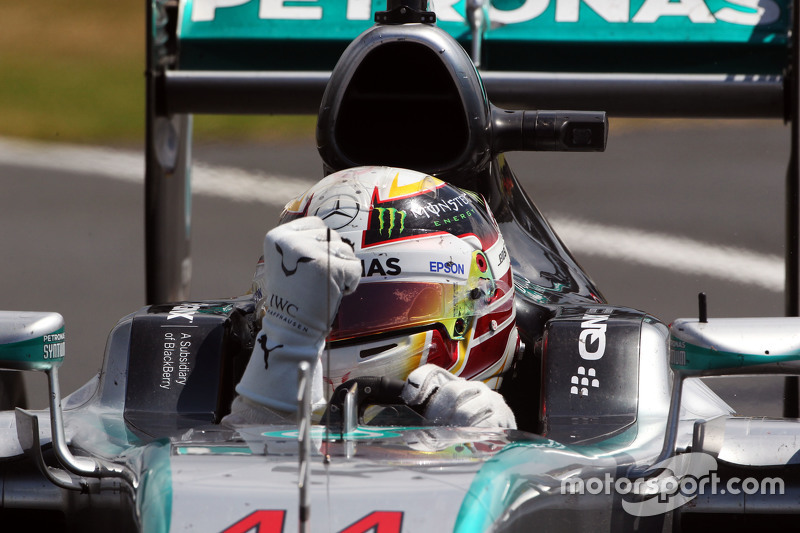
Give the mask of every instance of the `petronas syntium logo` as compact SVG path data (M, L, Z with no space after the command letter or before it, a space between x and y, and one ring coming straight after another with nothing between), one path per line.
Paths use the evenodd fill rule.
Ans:
M406 211L390 207L388 208L375 207L374 209L378 211L379 231L380 236L384 234L384 229L388 230L387 231L386 237L391 238L396 226L399 226L396 235L402 234L404 230L404 224L406 216ZM386 213L387 217L384 217L384 213Z

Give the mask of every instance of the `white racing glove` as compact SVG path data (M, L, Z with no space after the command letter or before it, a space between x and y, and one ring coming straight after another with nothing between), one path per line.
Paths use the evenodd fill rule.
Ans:
M303 217L277 227L267 233L264 242L264 275L259 284L263 292L264 317L251 357L236 391L251 401L269 408L291 413L296 411L297 380L298 364L306 360L314 370L342 297L356 289L361 273L361 265L350 246L342 240L337 232L329 229L319 217ZM321 383L318 367L315 378Z
M412 407L424 407L422 415L437 424L464 427L494 427L516 429L516 423L513 413L500 394L490 389L485 383L478 381L469 381L456 376L433 364L427 364L416 369L408 377L401 395L405 403Z

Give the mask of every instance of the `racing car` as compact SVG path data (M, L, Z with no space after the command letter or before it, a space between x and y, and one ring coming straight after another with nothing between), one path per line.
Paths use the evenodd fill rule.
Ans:
M544 84L543 78L480 72L474 65L492 66L498 49L489 37L493 10L469 1L463 18L472 24L448 33L448 6L435 13L422 2L393 1L374 14L375 22L343 48L330 74L244 74L217 70L249 36L244 21L258 7L258 24L282 9L294 14L314 6L263 2L155 1L148 3L148 305L122 318L109 334L102 371L85 385L62 399L57 372L65 357L65 323L57 312L0 311L0 369L46 373L50 389L50 409L35 412L20 407L0 412L0 524L65 530L175 531L280 532L289 530L382 533L428 531L690 531L723 526L729 529L793 526L799 497L797 419L741 418L697 378L733 374L797 374L800 369L800 318L726 319L708 317L702 298L696 316L667 324L645 312L608 302L523 190L503 153L518 150L603 151L609 126L604 112L501 108L492 102L492 87L502 89L498 99L533 98L519 88ZM271 90L281 94L293 86L283 105L300 108L317 97L319 150L326 173L363 165L391 165L419 170L485 196L505 239L514 274L517 322L525 350L505 377L501 391L517 417L519 430L438 426L384 391L381 380L357 379L336 390L320 425L311 424L308 394L299 396L297 424L230 427L222 424L258 333L254 296L208 301L185 300L186 220L180 215L178 246L171 234L187 182L189 141L187 112L231 111L238 106L265 112ZM718 78L684 78L677 82L698 93L717 85ZM221 43L213 39L220 19L238 28L237 37ZM772 95L776 84L743 84L745 93ZM298 389L306 392L310 369L298 368ZM259 68L278 69L280 58L261 58ZM359 20L362 3L349 2L347 16ZM773 30L787 19L778 16L758 30ZM634 85L645 92L658 88L640 79ZM635 16L658 9L645 3ZM407 150L408 142L434 150ZM733 17L729 11L715 10L716 17ZM584 79L576 75L558 90ZM323 66L326 56L308 53Z

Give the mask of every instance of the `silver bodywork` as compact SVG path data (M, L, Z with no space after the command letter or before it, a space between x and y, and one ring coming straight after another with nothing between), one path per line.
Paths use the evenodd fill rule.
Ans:
M409 425L402 418L399 426L362 425L345 435L319 425L311 427L308 493L311 530L340 531L355 523L401 520L403 531L515 531L541 513L583 527L609 528L620 511L609 494L567 494L561 489L566 480L623 476L653 462L660 452L669 417L671 374L667 362L668 329L660 323L647 323L640 334L639 401L636 422L619 434L587 444L564 444L525 432ZM25 508L88 509L100 505L133 515L142 531L219 530L250 520L283 517L285 531L298 521L298 484L300 469L296 426L230 427L203 425L147 442L130 433L123 418L126 366L132 318L127 316L112 332L102 373L63 401L63 417L67 439L76 456L86 455L136 471L142 482L135 491L124 490L125 480L103 477L84 495L52 486L44 488L35 469L22 476L5 476L3 506ZM732 418L732 410L698 380L689 380L683 394L675 451L701 450L732 464L763 466L796 462L798 422ZM14 412L0 412L0 455L6 459L23 455ZM48 411L37 412L41 443L49 442L51 431ZM704 509L716 509L716 499L702 499ZM719 509L731 506L726 499Z

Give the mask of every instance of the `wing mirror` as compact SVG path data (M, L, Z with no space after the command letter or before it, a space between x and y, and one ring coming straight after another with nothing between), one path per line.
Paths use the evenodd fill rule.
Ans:
M85 491L90 490L90 484L85 478L101 478L112 477L124 479L134 491L138 483L136 476L128 468L87 457L75 457L69 449L65 435L60 390L57 372L64 359L66 352L65 330L63 315L53 312L0 311L0 369L24 371L42 371L46 373L50 391L49 400L52 445L57 458L67 472L46 465L42 456L39 434L39 420L36 414L17 407L15 414L18 439L22 448L51 482L63 488Z
M700 293L700 319L676 319L670 327L670 365L674 375L665 439L660 453L654 465L674 455L679 422L683 383L686 378L759 374L764 375L800 375L800 317L738 318L721 318L709 320L706 316L704 294ZM646 471L648 467L635 467L632 476Z
M695 319L678 319L671 326L670 365L674 372L684 377L718 376L744 374L800 374L800 317L772 317L768 318L728 318L706 321Z
M65 343L64 320L60 314L53 312L32 312L0 311L0 368L10 370L32 370L47 371L59 366L63 361L65 353Z

